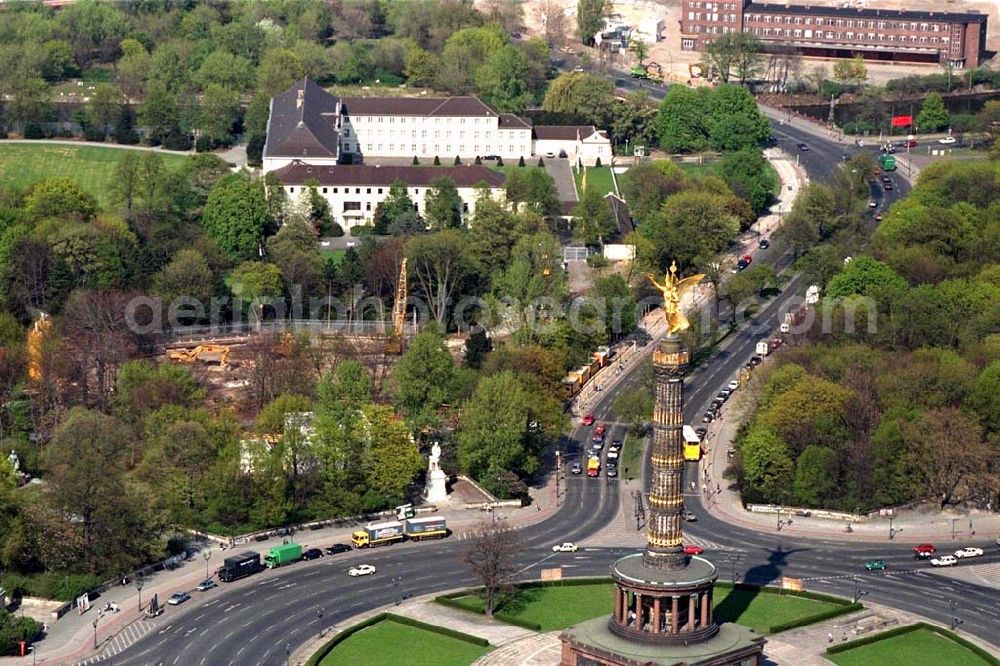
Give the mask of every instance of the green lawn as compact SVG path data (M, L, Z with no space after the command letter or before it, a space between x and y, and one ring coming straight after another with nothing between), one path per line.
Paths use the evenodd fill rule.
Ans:
M728 586L716 585L714 595L715 618L723 622L735 622L752 628L762 634L769 634L770 627L838 608L836 604L791 595L747 590L734 590ZM712 560L711 551L706 551L706 556Z
M339 263L343 258L346 252L346 249L321 249L320 252L324 260L329 259L333 259L335 263Z
M619 458L619 469L621 477L624 479L626 475L625 469L628 469L628 478L631 479L639 478L641 474L642 462L642 457L647 439L644 437L637 437L633 435L626 435L623 444L623 448Z
M0 143L0 184L24 189L37 181L53 176L68 176L77 181L82 189L94 195L104 208L110 204L109 191L115 165L124 148L43 144ZM176 168L186 157L180 155L160 154L167 168Z
M523 588L513 602L504 608L501 612L526 621L539 623L543 631L562 629L582 621L612 612L612 583L595 583L591 585L560 586ZM716 585L714 604L716 619L725 622L735 622L752 628L763 634L768 633L771 626L814 615L835 608L835 604L789 595L739 590L733 591L728 585ZM482 612L482 599L472 595L452 599L472 612ZM711 559L711 552L706 555Z
M954 665L971 666L988 663L971 651L947 638L927 629L921 628L907 633L893 636L865 645L839 653L823 655L828 659L841 666L867 666L873 664L880 666L927 666Z
M600 167L590 167L586 168L586 184L588 188L596 188L603 196L610 192L617 192L612 177L611 168L607 166ZM578 193L582 196L584 187L583 182L584 170L573 169Z
M321 660L320 666L337 666L351 664L364 664L368 666L396 666L400 664L411 666L466 666L490 650L464 641L406 625L387 619L360 630L338 645Z

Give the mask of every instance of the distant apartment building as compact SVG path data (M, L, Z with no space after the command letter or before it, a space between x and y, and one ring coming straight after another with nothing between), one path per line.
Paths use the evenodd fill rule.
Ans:
M872 6L860 8L846 6L832 7L788 4L757 3L746 0L727 1L682 0L680 27L682 50L702 50L720 35L741 31L756 35L765 45L780 45L793 48L802 55L814 57L849 58L859 54L868 60L922 63L938 63L960 68L978 67L985 47L987 16L976 12L947 12L880 9Z

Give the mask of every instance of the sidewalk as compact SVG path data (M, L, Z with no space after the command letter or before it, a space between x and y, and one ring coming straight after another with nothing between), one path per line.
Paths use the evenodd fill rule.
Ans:
M735 484L723 480L722 476L728 464L726 451L730 448L747 409L738 390L719 419L709 425L705 441L709 450L702 467L703 480L707 470L709 491L707 498L703 493L699 500L707 510L726 522L760 532L776 532L778 519L792 519L781 528L791 536L863 542L888 542L890 522L888 517L873 517L851 522L852 533L845 533L846 520L771 513L757 513L746 510ZM977 511L972 512L903 510L896 512L892 519L893 541L901 543L916 543L928 541L955 543L965 540L996 539L1000 534L1000 514Z
M74 663L101 654L109 655L126 648L160 625L146 622L139 608L139 595L134 584L114 586L92 602L92 608L81 615L74 609L58 620L49 622L46 637L37 643L34 657L3 659L4 663L21 665ZM159 602L162 606L173 592L192 590L206 575L206 566L213 578L224 558L247 550L262 553L283 542L279 536L263 541L253 542L224 550L213 548L201 551L173 570L164 570L147 577L140 595L143 607L147 607L154 594L158 595ZM528 489L533 501L531 505L521 508L499 507L495 514L510 528L521 528L540 522L556 514L555 477L550 474L544 486ZM463 540L474 536L476 528L491 515L478 510L444 509L438 514L445 516L452 534L448 539ZM355 526L297 532L292 538L306 547L324 548L335 543L348 543ZM97 628L98 650L94 649L94 628L92 624L100 609L109 601L117 603L122 610L116 614L100 615ZM227 585L233 587L257 583L256 577ZM128 640L115 640L119 635L127 631ZM203 555L204 551L211 553L207 564ZM171 607L166 607L165 616L171 614Z

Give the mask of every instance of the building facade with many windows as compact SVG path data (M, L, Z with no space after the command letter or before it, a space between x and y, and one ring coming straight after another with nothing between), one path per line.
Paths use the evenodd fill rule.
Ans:
M765 45L777 44L793 48L803 55L817 57L853 57L859 54L870 60L937 63L970 68L979 66L985 48L987 16L979 13L935 12L846 7L832 7L752 2L748 0L683 0L680 24L682 50L703 50L715 39L724 34L741 31L756 35Z

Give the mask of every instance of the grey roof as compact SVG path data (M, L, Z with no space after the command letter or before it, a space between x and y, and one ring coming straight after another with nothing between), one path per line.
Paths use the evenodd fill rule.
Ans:
M337 128L337 98L309 79L305 78L288 89L272 98L267 131L267 138L264 150L264 157L333 158L338 156L339 136Z
M622 199L613 193L609 193L603 198L611 210L616 222L617 230L617 235L623 237L635 230L635 226L627 203Z
M342 97L343 112L350 115L380 115L385 116L394 115L438 117L496 117L501 114L475 96L456 96L449 97Z
M571 140L584 139L596 133L606 138L604 132L596 129L592 124L587 126L535 126L533 129L535 138L542 140Z
M311 165L298 159L288 165L273 171L284 185L300 185L311 179L317 181L320 185L353 186L390 185L397 181L401 181L412 187L427 187L436 178L447 177L454 181L456 187L474 187L483 182L494 188L503 186L505 178L503 174L481 165L452 166L446 167L351 165L325 166Z
M951 22L982 22L987 20L987 15L976 12L965 13L867 8L812 6L788 4L749 3L744 10L744 14L756 12L764 13L838 17L849 18L874 18L904 20L929 20Z
M500 117L499 129L531 129L532 123L530 119L523 118L514 114L506 113L502 113Z
M644 561L642 552L625 556L616 561L613 567L613 575L617 579L644 586L666 589L678 588L683 589L710 584L717 579L716 566L706 559L698 556L687 556L686 566L676 570L661 569L647 565Z

